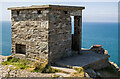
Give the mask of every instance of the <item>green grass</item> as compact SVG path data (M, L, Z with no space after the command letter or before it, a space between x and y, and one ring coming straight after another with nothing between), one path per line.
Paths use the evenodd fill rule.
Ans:
M70 76L70 77L74 77L72 76L77 77L84 77L84 69L81 67L77 68L75 68L73 69L77 71L75 73L71 73Z
M29 71L33 72L38 72L45 73L49 73L62 72L60 70L54 69L49 65L47 61L43 60L41 60L38 62L34 62L22 59L16 58L10 56L10 57L7 58L7 61L3 62L2 61L2 65L13 65L17 68L15 69L28 69L32 68L33 69ZM40 63L40 61L44 61L44 63Z
M49 65L47 64L43 69L37 68L36 68L31 72L36 72L47 73L51 73L62 72L61 70L54 69Z
M2 65L14 65L16 68L21 69L29 68L30 66L28 65L32 62L27 60L11 57L8 57L7 60L8 61L2 62Z

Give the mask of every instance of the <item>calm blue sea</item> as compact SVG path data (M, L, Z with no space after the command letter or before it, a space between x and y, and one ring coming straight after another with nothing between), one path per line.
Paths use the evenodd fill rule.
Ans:
M103 46L104 49L108 50L109 54L111 55L110 60L111 61L112 61L118 64L118 24L116 23L104 23L100 22L102 23L90 22L85 22L83 23L82 34L82 47L85 48L89 48L93 45L95 44L99 44ZM2 50L2 55L5 55L6 56L11 54L11 22L4 22L6 21L2 22L2 31L0 31L1 34L2 32L2 42L0 42L0 46L2 43L2 49L0 49L1 52Z

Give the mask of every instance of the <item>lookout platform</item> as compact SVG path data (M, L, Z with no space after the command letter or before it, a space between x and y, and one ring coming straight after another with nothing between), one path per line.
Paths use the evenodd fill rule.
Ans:
M64 67L62 66L70 68L79 67L84 67L82 68L87 67L89 67L95 69L100 69L105 67L109 65L108 60L108 59L110 56L109 55L99 54L89 50L90 49L82 49L81 53L83 54L79 55L78 55L65 58L60 60L54 63L59 66L60 66Z

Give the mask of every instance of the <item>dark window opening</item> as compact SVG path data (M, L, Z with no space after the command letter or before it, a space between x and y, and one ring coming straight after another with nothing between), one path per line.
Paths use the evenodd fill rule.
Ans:
M38 14L41 14L41 10L38 10Z
M19 11L17 11L17 16L19 16Z
M63 12L66 14L69 12L65 11Z
M21 54L26 54L26 45L18 44L16 44L16 53Z

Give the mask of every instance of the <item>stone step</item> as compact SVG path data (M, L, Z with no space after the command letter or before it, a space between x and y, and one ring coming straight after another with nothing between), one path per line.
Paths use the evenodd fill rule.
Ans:
M56 66L51 66L52 68L60 70L66 73L70 73L68 74L78 72L76 70L64 67Z
M59 62L55 62L56 65L62 67L68 68L70 69L79 68L83 66L73 66L64 64Z
M72 69L73 69L73 67L69 65L64 64L62 63L56 62L54 63L58 66L65 67Z
M62 77L70 77L70 74L62 73L55 73L55 75Z

